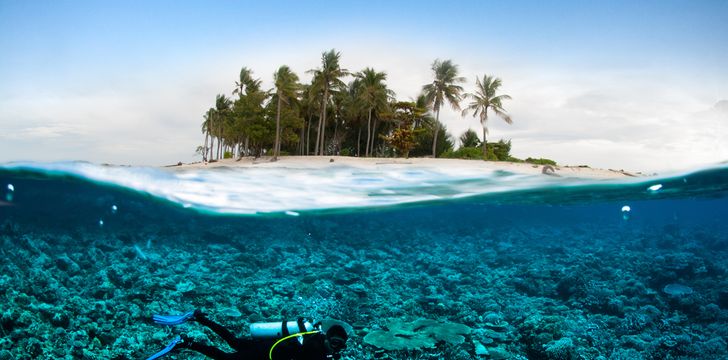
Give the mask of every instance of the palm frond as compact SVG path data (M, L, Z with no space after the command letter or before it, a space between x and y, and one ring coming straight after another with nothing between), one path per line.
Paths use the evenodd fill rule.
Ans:
M494 113L503 119L506 123L511 124L513 122L511 117L501 108L497 107L493 107L492 109Z

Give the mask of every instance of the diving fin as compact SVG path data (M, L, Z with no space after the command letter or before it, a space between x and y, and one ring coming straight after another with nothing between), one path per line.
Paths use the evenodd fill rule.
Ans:
M162 325L166 325L170 326L179 325L184 323L188 320L193 319L196 311L191 311L181 315L159 315L155 314L152 318L155 323Z
M172 340L165 348L146 359L149 360L154 360L159 358L167 354L174 349L176 345L182 342L182 337L178 336Z

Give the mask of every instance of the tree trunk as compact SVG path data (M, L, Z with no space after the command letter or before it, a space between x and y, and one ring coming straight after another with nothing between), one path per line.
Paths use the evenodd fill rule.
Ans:
M321 106L322 109L321 114L319 117L319 120L317 124L317 130L315 146L314 155L318 155L319 153L319 149L321 137L321 132L322 132L321 128L323 116L325 113L325 100L326 102L325 95L322 99Z
M314 155L318 155L319 149L320 136L321 128L321 118L320 116L317 123L316 134L316 138L315 142Z
M334 154L332 155L338 155L339 144L338 131L338 116L335 115L334 121L335 125L333 138L334 140Z
M215 146L215 138L214 136L210 136L210 142L211 142L209 154L210 158L208 161L213 160L214 160L214 151L213 153Z
M306 124L304 121L304 126L301 127L300 132L298 148L298 154L300 155L304 155L304 143L305 137L304 139Z
M325 142L325 135L326 119L327 111L326 111L328 99L328 94L329 90L327 85L325 88L324 95L324 101L322 115L323 113L321 124L321 134L320 132L321 141L320 156L324 156Z
M378 120L379 119L375 118L372 128L372 133L371 142L370 153L372 157L375 157L374 151L374 147L376 139L376 132L378 124Z
M359 126L357 142L357 149L356 156L359 157L360 157L360 147L361 133L362 131L361 126Z
M205 137L203 153L203 162L207 162L207 155L208 143L209 131L206 131L205 133Z
M487 129L485 125L483 125L483 155L486 161L487 159L488 161L487 154L487 142L486 137Z
M277 110L276 121L276 134L274 148L273 161L277 161L279 155L280 147L280 118L282 98L281 94L278 94Z
M312 116L309 116L309 120L307 126L307 131L305 147L305 155L310 155L310 134L311 128Z
M218 150L217 148L218 156L218 160L222 159L223 158L222 154L223 148L223 129L222 118L219 127L219 132L220 136L218 140Z
M366 148L365 157L368 157L369 155L369 146L371 135L371 122L372 108L370 108L368 113L367 132L367 144Z
M439 108L436 113L436 121L433 136L432 154L433 158L436 158L436 150L438 135L440 122L439 124Z
M211 121L209 128L208 126L208 131L210 135L210 146L208 154L208 161L210 161L214 159L215 139L215 137L213 133L213 125Z

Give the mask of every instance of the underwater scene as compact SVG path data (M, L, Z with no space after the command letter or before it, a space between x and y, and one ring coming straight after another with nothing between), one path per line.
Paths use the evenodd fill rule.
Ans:
M227 350L227 345L208 328L192 322L163 327L151 320L154 314L182 314L199 308L239 337L247 336L252 323L304 319L334 319L345 325L349 338L341 359L728 359L728 166L723 165L669 176L631 178L627 180L578 180L553 176L380 165L375 170L333 165L325 169L254 168L185 169L108 166L73 162L65 163L7 163L0 166L0 359L145 359L163 349L177 334ZM177 348L164 357L172 359L205 359L197 352Z

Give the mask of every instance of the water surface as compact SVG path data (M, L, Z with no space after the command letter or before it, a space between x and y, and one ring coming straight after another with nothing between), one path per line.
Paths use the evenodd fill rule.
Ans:
M13 163L0 166L0 212L2 324L0 358L143 358L163 347L175 332L184 332L202 341L217 343L216 337L193 324L164 329L149 322L150 314L202 308L243 336L250 322L298 317L337 318L352 324L354 333L344 358L479 358L475 351L519 359L718 359L727 357L728 317L728 226L728 167L717 167L662 177L606 181L591 181L495 172L382 165L374 169L333 166L327 169L227 169L174 171L151 168L100 166L84 163ZM466 325L473 330L462 343L439 342L435 347L382 351L363 338L372 331L390 329L392 321L412 321L421 318ZM191 353L178 353L177 358L200 358Z

